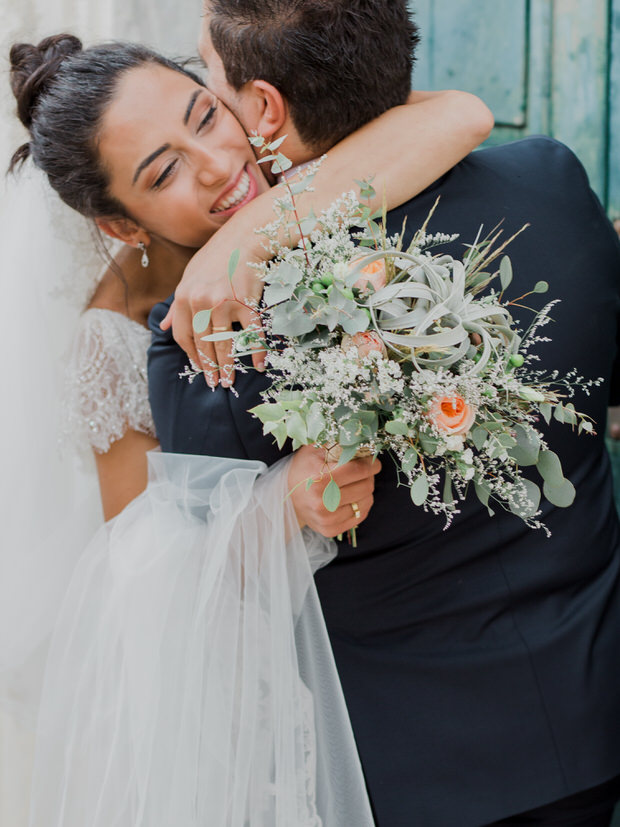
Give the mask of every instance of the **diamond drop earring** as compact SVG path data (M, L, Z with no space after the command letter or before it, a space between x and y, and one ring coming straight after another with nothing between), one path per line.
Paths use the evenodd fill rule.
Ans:
M144 269L148 267L150 262L149 259L146 246L143 242L139 242L137 245L142 252L141 265Z

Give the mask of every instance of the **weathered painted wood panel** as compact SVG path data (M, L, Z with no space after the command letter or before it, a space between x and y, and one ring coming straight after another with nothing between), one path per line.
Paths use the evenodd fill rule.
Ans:
M488 143L497 144L531 134L548 134L565 142L579 155L587 170L594 188L614 216L620 216L620 0L410 0L424 37L414 75L414 86L433 89L456 87L477 93L491 106L496 118L496 127Z

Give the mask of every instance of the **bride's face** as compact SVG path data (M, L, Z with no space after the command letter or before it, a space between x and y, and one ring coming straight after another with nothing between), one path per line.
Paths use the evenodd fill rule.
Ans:
M234 116L213 94L184 74L159 65L147 65L130 71L121 79L116 95L104 115L98 148L102 162L109 174L111 193L145 230L177 244L194 248L201 246L232 215L269 186L260 171L244 130Z

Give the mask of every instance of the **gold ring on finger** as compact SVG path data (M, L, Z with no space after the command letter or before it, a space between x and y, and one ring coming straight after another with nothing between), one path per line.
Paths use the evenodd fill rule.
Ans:
M213 332L231 332L231 329L226 326L213 326L212 328Z
M360 519L361 515L361 512L358 503L354 502L350 503L355 519Z

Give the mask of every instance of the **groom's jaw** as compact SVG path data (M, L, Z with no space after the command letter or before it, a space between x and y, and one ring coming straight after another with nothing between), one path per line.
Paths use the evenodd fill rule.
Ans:
M258 192L258 188L256 180L247 164L237 176L233 182L221 193L211 209L212 214L220 216L227 216L232 214L249 202L255 198Z

